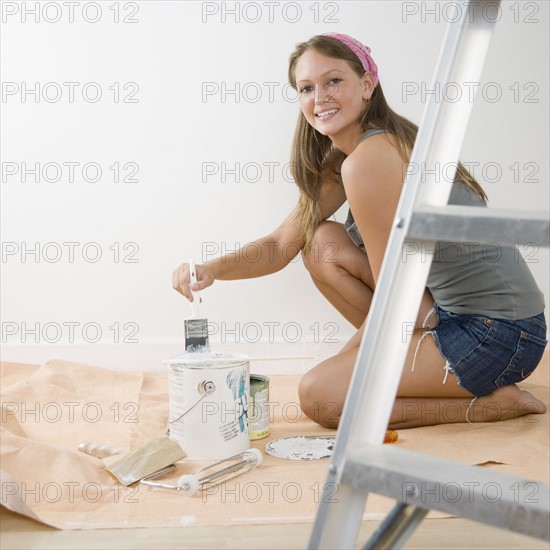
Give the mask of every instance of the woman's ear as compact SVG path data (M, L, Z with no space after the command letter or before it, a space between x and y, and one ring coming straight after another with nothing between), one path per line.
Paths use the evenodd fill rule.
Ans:
M361 82L363 90L362 96L365 101L368 101L371 97L373 93L375 88L373 78L371 73L366 71L361 78Z

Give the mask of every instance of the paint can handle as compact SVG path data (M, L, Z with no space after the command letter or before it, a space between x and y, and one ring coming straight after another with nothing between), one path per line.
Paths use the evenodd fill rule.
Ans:
M214 392L216 388L215 389L215 384L211 381L204 381L199 384L199 390L202 394L200 398L190 407L183 413L175 419L168 422L170 423L174 423L178 421L186 415L208 395Z

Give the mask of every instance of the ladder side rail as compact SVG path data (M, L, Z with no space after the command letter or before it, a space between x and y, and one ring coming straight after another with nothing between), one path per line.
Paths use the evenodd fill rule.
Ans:
M309 544L309 548L349 548L355 544L367 495L342 485L336 499L331 499L331 490L340 479L350 439L355 443L369 443L382 444L384 433L387 426L409 342L401 339L403 319L415 319L431 264L431 257L423 258L418 254L402 263L401 256L406 234L415 203L428 203L436 206L447 204L452 184L438 182L422 169L406 179L397 210L396 221L390 236L376 290L358 354L339 427L336 443ZM481 10L488 0L466 2L462 20L448 25L434 80L438 83L479 81L494 24L483 19ZM425 109L411 160L422 168L440 162L457 162L473 104L463 99L453 104L437 103L432 97ZM361 419L368 424L365 430L361 426Z

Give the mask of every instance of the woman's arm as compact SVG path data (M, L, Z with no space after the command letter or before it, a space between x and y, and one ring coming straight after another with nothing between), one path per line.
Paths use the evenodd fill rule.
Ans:
M197 274L197 286L192 290L201 290L211 285L216 279L223 280L231 280L260 277L274 273L284 268L298 255L304 244L301 234L298 206L296 206L283 222L271 233L252 242L233 252L196 266ZM347 199L342 185L334 179L324 181L320 195L321 219L325 219L334 214ZM173 273L173 288L192 301L189 289L189 268L187 263L182 263Z
M259 238L235 251L211 260L200 266L208 271L214 279L225 280L231 280L260 277L274 273L285 267L299 252L303 245L300 233L300 226L298 216L297 206L278 227L268 235Z
M403 184L403 161L397 144L391 134L375 135L360 143L342 164L342 177L349 205L364 243L375 282L377 281L394 219Z

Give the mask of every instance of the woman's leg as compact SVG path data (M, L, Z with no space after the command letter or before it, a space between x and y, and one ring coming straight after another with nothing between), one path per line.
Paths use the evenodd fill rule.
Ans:
M326 221L321 223L315 234L313 245L309 253L303 255L304 266L308 269L315 285L333 306L353 325L357 328L361 326L369 310L374 289L374 281L369 263L366 254L354 245L347 234L342 224L336 222Z
M445 361L438 349L433 338L429 335L421 340L421 331L417 331L413 335L390 419L390 426L397 428L405 428L439 424L462 422L485 422L512 419L529 414L540 414L546 412L546 405L531 394L514 384L502 387L487 395L476 398L457 384L456 376L450 372L445 372Z
M411 342L390 420L390 427L405 428L446 423L506 420L528 414L545 412L545 405L529 393L513 385L500 388L491 394L474 400L472 395L458 385L455 375L449 371L444 385L445 362L431 336L425 337L419 345L416 360L414 354L422 334L418 329L411 337ZM353 370L364 326L363 325L339 354L324 361L306 373L300 382L299 391L300 401L304 413L323 426L333 428L337 427ZM429 309L430 297L427 291L423 299L419 319L423 319Z

